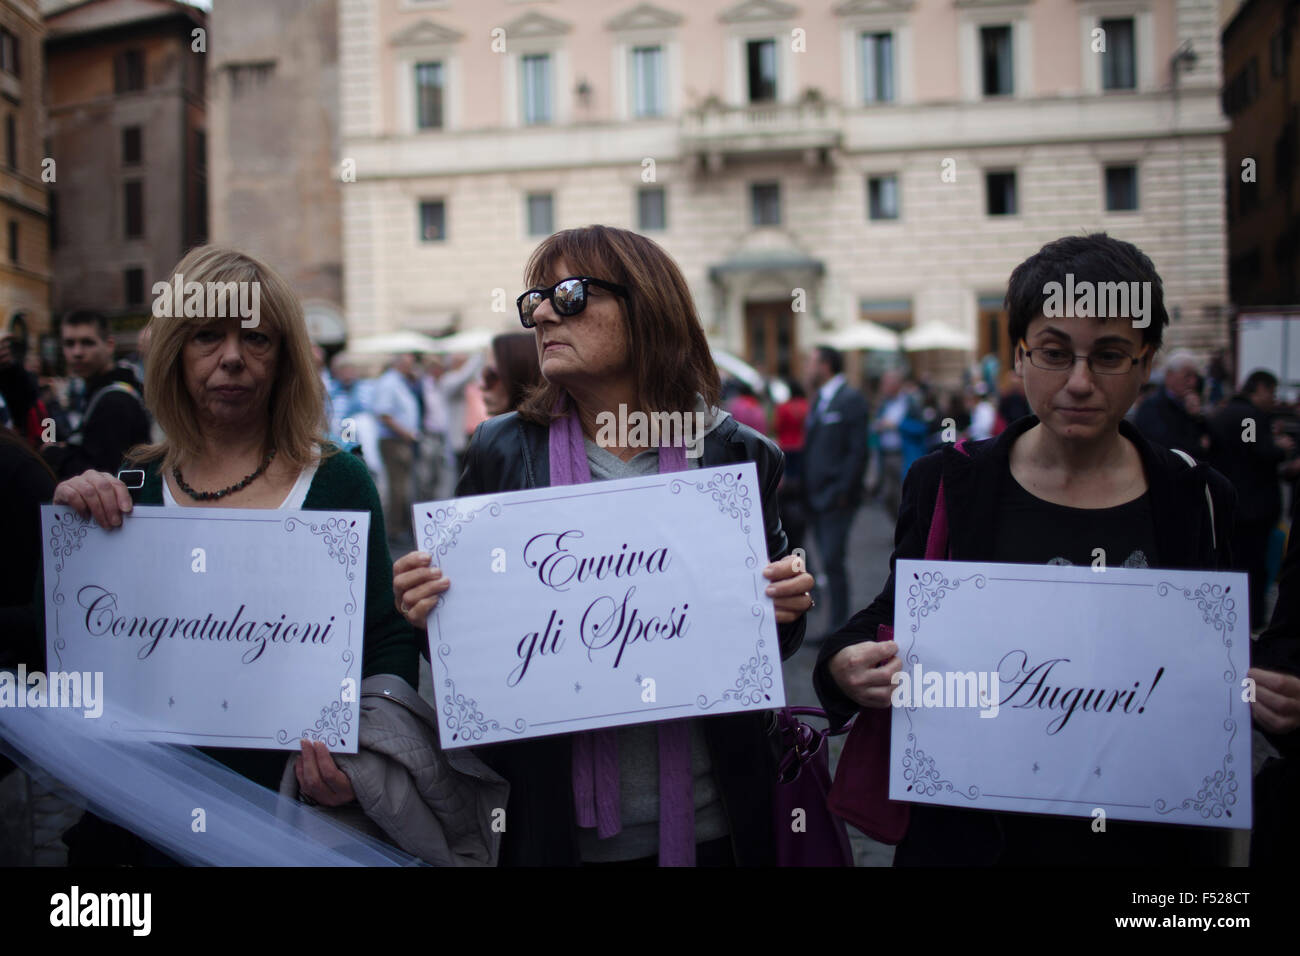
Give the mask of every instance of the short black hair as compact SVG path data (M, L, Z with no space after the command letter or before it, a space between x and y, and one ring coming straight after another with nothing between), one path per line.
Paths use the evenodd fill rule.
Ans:
M101 340L107 340L110 336L110 328L108 319L103 313L92 310L73 310L64 315L61 324L61 331L69 326L94 325Z
M1248 395L1252 394L1262 385L1267 388L1276 389L1280 380L1272 373L1264 369L1256 369L1249 374L1243 383L1241 389L1242 394Z
M1015 268L1010 277L1004 305L1008 315L1008 334L1013 347L1026 336L1029 324L1043 314L1047 284L1054 282L1065 284L1067 274L1071 274L1076 288L1080 283L1149 282L1151 291L1147 326L1141 329L1144 344L1150 345L1153 352L1159 349L1169 318L1164 302L1162 281L1149 257L1132 244L1109 236L1104 232L1083 236L1067 236L1049 243ZM1109 316L1098 320L1107 321L1115 317Z
M842 373L844 364L842 354L836 349L832 347L823 345L817 347L818 356L829 368L833 375L837 375Z

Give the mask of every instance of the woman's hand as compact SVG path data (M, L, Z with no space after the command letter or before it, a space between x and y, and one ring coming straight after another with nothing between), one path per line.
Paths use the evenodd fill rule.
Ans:
M430 567L431 555L416 550L400 558L393 565L393 588L396 607L406 620L418 629L425 629L428 616L437 605L440 595L449 588L450 582L438 568Z
M335 763L326 745L320 741L313 742L303 737L301 741L302 751L301 757L295 766L295 770L301 794L318 804L326 806L340 806L354 801L356 796L348 777Z
M65 480L56 487L52 503L70 506L83 517L93 517L96 523L107 530L122 525L122 515L131 513L133 506L132 499L124 483L107 473L90 470L79 476Z
M789 555L780 561L769 563L762 573L772 582L765 588L765 594L774 599L776 622L784 624L795 620L814 605L809 592L815 584L814 578L805 571L802 559L797 555Z
M862 707L885 708L890 707L893 690L892 677L903 667L895 641L866 641L843 648L831 658L828 667L830 674L845 695Z
M1286 734L1300 727L1300 678L1286 673L1258 668L1250 668L1247 675L1256 682L1256 698L1252 705L1252 714L1255 721L1263 729L1274 734Z

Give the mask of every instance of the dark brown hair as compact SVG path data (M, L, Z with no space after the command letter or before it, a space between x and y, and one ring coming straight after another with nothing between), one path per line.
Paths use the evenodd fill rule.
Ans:
M494 337L491 343L498 373L508 397L508 411L517 409L531 391L542 383L536 339L532 333L521 332L504 334Z
M602 279L628 287L628 299L618 298L629 342L632 374L640 407L647 413L693 411L698 393L710 407L720 402L721 382L688 286L678 266L658 244L631 231L600 225L561 231L544 240L532 254L525 269L526 288L544 287L566 277L553 274L560 259L576 274ZM521 417L544 425L552 421L552 410L563 389L544 380L541 387L530 392L517 410Z

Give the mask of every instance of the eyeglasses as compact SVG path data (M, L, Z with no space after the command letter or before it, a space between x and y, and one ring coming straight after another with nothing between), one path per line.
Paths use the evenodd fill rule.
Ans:
M531 289L518 296L517 305L521 322L529 330L536 326L535 311L543 301L550 300L557 315L568 317L576 316L586 308L589 297L588 286L594 285L628 299L629 295L628 289L621 285L590 277L580 276L563 279L550 288Z
M1091 371L1098 374L1113 375L1127 374L1146 354L1146 347L1135 357L1123 349L1112 347L1106 347L1085 355L1077 354L1065 349L1049 347L1030 349L1025 347L1026 343L1022 339L1021 346L1030 362L1037 368L1048 371L1071 371L1077 360L1084 359Z

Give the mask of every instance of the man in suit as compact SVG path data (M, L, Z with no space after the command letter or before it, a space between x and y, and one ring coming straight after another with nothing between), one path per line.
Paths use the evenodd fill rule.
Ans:
M1208 428L1202 411L1198 383L1200 379L1196 357L1189 352L1176 350L1165 360L1163 388L1158 388L1139 405L1134 421L1137 428L1149 441L1167 448L1182 450L1199 460L1205 460L1209 454L1210 442Z
M848 580L845 562L848 531L856 510L861 503L863 479L867 457L868 405L864 397L844 381L842 355L834 349L822 346L810 354L810 410L806 429L803 468L809 515L830 592L831 613L830 630L838 628L848 617Z

